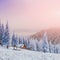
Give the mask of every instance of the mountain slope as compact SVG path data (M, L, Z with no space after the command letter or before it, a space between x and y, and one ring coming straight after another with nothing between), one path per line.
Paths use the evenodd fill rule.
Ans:
M8 49L9 50L1 48L0 49L0 60L58 60L56 59L60 60L60 54L56 54L44 53L40 52L32 51L21 49L21 51L17 51Z
M43 30L39 32L38 32L30 37L36 38L40 40L42 38L43 38L44 31L45 32L47 32L48 41L52 41L50 42L57 44L55 43L60 43L60 29L58 28L50 28L52 29Z

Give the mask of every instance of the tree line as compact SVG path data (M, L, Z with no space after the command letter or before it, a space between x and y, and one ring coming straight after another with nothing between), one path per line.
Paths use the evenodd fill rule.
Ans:
M41 39L41 40L36 39L32 38L19 36L19 37L13 32L12 36L10 36L9 26L8 25L8 21L4 27L4 25L0 23L0 45L3 46L5 45L7 48L11 45L13 47L18 47L19 44L25 44L23 45L27 47L24 48L35 51L45 52L56 53L60 53L60 46L59 48L60 44L52 44L51 41L49 43L48 40L47 33L45 32L42 38Z

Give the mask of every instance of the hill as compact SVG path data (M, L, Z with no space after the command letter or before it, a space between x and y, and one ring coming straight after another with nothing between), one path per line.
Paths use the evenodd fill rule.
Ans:
M33 38L37 38L39 41L42 37L43 39L44 32L47 32L48 41L50 41L55 44L60 43L60 29L58 28L50 28L52 29L40 30L42 31L38 32L37 33L32 35L31 37Z
M0 60L58 60L56 59L60 60L60 54L45 53L39 52L26 50L22 49L20 51L8 49L5 49L0 47Z

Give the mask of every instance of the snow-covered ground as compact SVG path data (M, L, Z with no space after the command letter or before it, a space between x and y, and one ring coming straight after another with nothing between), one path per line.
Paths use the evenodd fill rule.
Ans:
M9 49L5 49L1 47L0 48L0 60L58 60L56 59L60 60L60 54L45 53L39 52L26 50L22 49L19 51L17 51Z

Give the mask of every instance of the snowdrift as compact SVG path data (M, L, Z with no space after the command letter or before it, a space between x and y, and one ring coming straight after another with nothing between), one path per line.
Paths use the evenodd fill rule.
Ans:
M0 60L58 60L56 59L60 60L60 54L47 53L39 52L35 51L31 51L23 49L20 49L20 51L9 49L0 48Z

